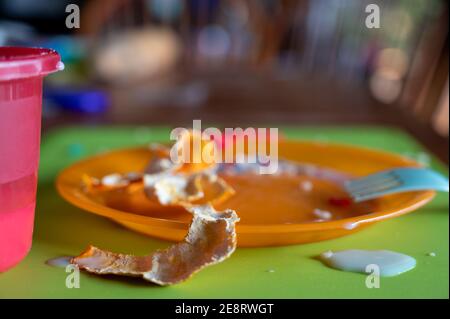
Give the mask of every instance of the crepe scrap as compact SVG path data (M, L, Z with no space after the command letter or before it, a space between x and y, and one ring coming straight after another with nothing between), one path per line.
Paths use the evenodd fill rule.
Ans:
M171 158L180 165L177 170L177 172L190 174L202 172L216 167L218 158L217 145L212 141L205 140L201 138L202 133L197 130L189 130L183 132L178 140L174 145L170 151ZM201 141L198 149L197 148L194 141L196 139ZM205 155L207 159L205 162ZM188 150L186 153L185 150Z
M140 277L148 281L162 286L175 284L184 281L205 267L221 262L227 258L235 251L237 242L235 224L240 220L233 210L217 211L210 205L190 206L185 208L194 215L187 235L183 241L163 250L158 251L146 256L137 256L122 254L118 254L103 250L90 245L85 252L71 260L71 263L88 272L101 275L109 274Z
M91 176L87 174L83 174L82 179L83 184L85 188L89 191L97 190L102 191L113 190L117 189L130 187L132 185L141 184L143 177L143 175L139 173L135 173L134 172L123 174L115 173L104 176L102 178L98 178Z
M209 203L213 204L217 204L222 202L235 194L234 189L230 186L221 178L214 174L204 173L193 174L193 175L178 174L176 175L170 174L144 175L145 193L149 199L158 201L162 205L179 205L183 206L192 204L201 205Z
M171 161L169 156L170 152L169 148L164 145L156 144L151 144L149 148L153 155L152 158L147 166L144 171L145 174L156 174L164 172L169 172L177 170L180 168L181 164L178 164Z
M204 163L196 164L177 164L172 162L169 157L170 151L168 147L160 144L151 144L149 148L153 155L149 163L143 173L136 173L120 174L116 173L105 176L101 178L92 177L86 174L82 176L82 180L86 190L90 192L100 191L107 191L123 189L130 193L143 189L147 197L151 200L155 201L164 206L173 205L177 206L194 203L201 204L221 202L235 193L233 189L222 179L216 175L216 163L208 164ZM188 135L183 139L188 139L192 137Z
M154 175L145 175L144 178L145 191L148 198L157 200L162 205L177 205L190 202L202 198L204 194L198 179L194 176L188 176L165 174L156 174Z
M83 184L88 191L96 190L105 191L128 187L132 184L142 183L145 175L149 174L153 175L163 173L168 173L178 168L179 166L172 163L168 157L169 155L169 150L166 146L158 144L151 144L149 148L153 155L152 158L143 173L134 173L134 172L122 174L114 173L98 178L91 176L87 174L83 174L82 179Z
M153 157L145 171L143 179L145 193L149 199L156 200L162 205L188 205L194 203L201 204L221 202L234 194L234 190L222 179L216 175L216 163L202 163L192 164L188 163L176 164L169 159L170 151L164 146L153 145L151 149L155 152L155 156ZM181 140L184 143L192 143L192 133L183 135L182 139L175 144L179 149ZM202 143L201 149L204 150L210 145Z
M203 193L203 197L199 199L192 202L192 204L199 205L209 204L215 205L221 203L229 198L235 194L235 191L226 181L215 174L204 173L196 175L197 182L201 189Z
M217 174L217 165L214 163L176 164L169 159L170 152L167 147L159 145L152 145L150 149L153 155L148 165L138 178L132 179L128 175L112 174L100 179L85 176L83 180L88 189L111 190L136 186L142 188L149 200L155 200L162 205L176 205L181 206L194 215L187 235L183 241L168 248L146 256L137 256L112 253L90 245L80 256L74 258L70 261L80 268L95 274L111 274L140 277L159 285L170 285L186 280L196 272L209 265L221 262L232 254L236 247L236 237L235 224L239 219L233 210L226 210L222 212L218 212L211 206L226 199L234 194L234 190L222 179ZM184 141L190 142L191 135L185 135ZM210 146L202 144L202 150Z

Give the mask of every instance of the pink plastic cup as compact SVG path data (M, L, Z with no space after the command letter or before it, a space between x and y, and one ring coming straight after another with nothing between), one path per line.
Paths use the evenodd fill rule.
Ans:
M0 47L0 272L5 271L20 262L27 254L31 248L36 197L37 177L40 143L40 131L43 76L61 69L60 56L54 51L49 49L17 47Z

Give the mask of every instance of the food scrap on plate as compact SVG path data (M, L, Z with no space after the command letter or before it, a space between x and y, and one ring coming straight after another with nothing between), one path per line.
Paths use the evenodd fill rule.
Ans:
M182 242L173 245L167 249L158 251L146 256L135 256L110 252L90 245L82 254L71 259L71 263L76 265L80 268L94 274L110 274L141 277L146 280L159 285L169 285L178 283L189 278L196 272L207 266L221 262L230 256L236 248L236 235L235 224L239 219L235 211L229 209L219 212L214 209L213 204L226 199L234 194L234 190L222 179L216 175L214 163L180 164L174 164L169 158L170 152L167 147L160 145L151 145L150 150L153 156L143 173L112 174L99 178L83 175L83 181L86 191L107 191L121 189L143 189L148 199L157 202L163 206L182 206L193 215L188 233ZM201 150L211 146L205 143Z
M118 254L103 250L90 245L87 250L77 257L72 259L71 263L91 273L102 275L107 274L141 277L150 282L160 285L171 285L184 281L203 268L207 266L219 263L229 257L234 251L236 247L236 237L235 224L239 219L234 211L230 210L218 213L211 205L190 206L188 210L194 215L188 233L183 241L163 250L158 251L146 256L137 256L122 254Z

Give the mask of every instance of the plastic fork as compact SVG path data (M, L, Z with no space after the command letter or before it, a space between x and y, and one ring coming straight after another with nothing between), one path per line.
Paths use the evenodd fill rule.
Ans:
M449 180L442 175L430 169L424 168L398 168L373 174L360 178L347 181L344 185L346 190L351 196L355 202L359 202L391 194L402 192L426 190L434 190L438 191L449 192Z

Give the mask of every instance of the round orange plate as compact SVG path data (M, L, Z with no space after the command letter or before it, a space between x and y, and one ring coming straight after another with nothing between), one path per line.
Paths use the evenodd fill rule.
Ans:
M286 245L313 242L347 235L360 230L375 222L405 214L425 204L433 198L434 192L430 191L412 192L386 196L376 200L344 207L336 207L329 203L329 198L346 196L344 192L339 186L329 182L309 178L313 188L309 190L301 187L305 177L282 178L266 175L243 176L224 176L228 183L236 189L236 195L218 205L217 209L231 208L236 210L241 219L237 226L238 238L238 246L243 247ZM116 191L111 193L98 195L86 193L83 189L81 180L84 173L97 178L111 173L142 172L152 155L145 147L113 151L83 160L65 169L57 178L57 188L62 197L74 205L90 212L110 218L126 227L144 234L168 240L179 241L186 235L191 216L181 208L153 206L143 195L127 195L123 192ZM404 166L419 166L416 162L396 155L352 146L312 142L284 141L279 143L279 158L330 168L354 176L362 176L386 169ZM321 222L314 212L316 208L332 212L332 219Z

